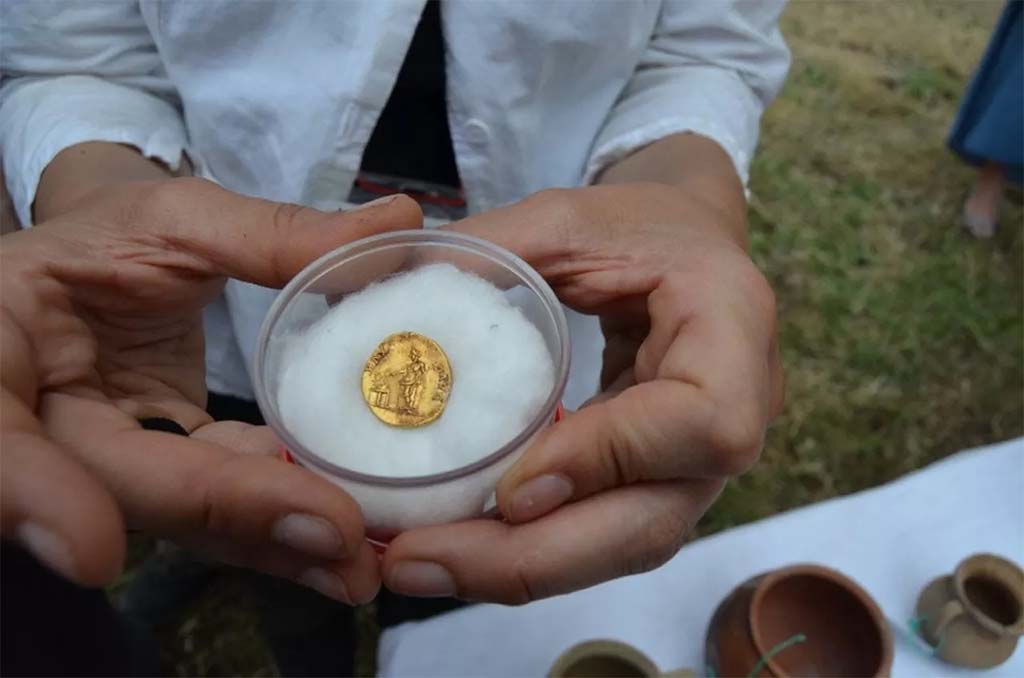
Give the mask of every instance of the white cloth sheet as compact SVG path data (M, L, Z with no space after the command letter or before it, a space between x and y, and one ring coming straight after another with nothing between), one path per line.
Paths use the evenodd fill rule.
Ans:
M891 621L895 644L894 676L1024 676L1024 648L999 668L983 672L954 668L929 655L913 640L907 627L919 592L933 577L950 573L964 556L988 551L1024 563L1024 438L958 454L879 488L813 505L699 540L685 547L672 561L656 571L603 584L592 589L515 608L490 605L472 607L418 623L407 623L383 634L378 667L380 676L545 676L557 655L580 640L609 637L630 643L649 655L663 671L684 667L704 672L703 644L708 623L719 602L739 583L765 570L800 562L818 562L845 572L868 591Z

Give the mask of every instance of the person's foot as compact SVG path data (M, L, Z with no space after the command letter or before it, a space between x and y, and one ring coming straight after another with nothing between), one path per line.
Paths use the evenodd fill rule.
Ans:
M1002 199L1005 170L1001 165L990 164L985 166L979 171L977 181L969 197L964 206L964 226L973 235L978 238L990 238L996 233L1000 204Z
M964 227L975 237L981 239L988 239L993 237L996 231L997 224L995 218L984 209L973 208L969 200L964 209Z

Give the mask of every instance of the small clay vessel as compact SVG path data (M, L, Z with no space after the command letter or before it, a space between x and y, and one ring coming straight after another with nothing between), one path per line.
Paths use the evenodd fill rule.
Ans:
M622 642L611 640L592 640L575 645L563 653L553 664L548 674L550 678L688 678L694 677L693 671L679 670L663 674L652 660L635 647Z
M951 575L934 579L922 592L918 600L916 610L924 637L935 649L936 655L945 661L962 667L987 668L1001 664L1012 655L1024 630L1024 573L1019 566L1003 558L989 554L976 554L962 561Z
M878 606L860 586L837 571L817 565L802 564L775 570L750 579L735 589L719 606L710 622L705 647L706 664L719 676L766 676L780 678L792 676L852 676L873 677L888 676L893 660L893 644L891 632Z

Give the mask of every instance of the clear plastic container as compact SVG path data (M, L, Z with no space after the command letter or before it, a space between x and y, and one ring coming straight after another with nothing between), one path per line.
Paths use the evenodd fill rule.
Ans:
M360 240L333 251L309 265L288 284L274 302L261 329L254 360L254 389L265 419L283 441L293 461L339 485L359 503L363 512L369 538L383 542L406 529L484 516L495 512L494 491L497 481L538 435L556 416L568 376L570 357L570 338L563 308L548 284L528 264L510 252L487 241L448 231L419 230L392 232ZM476 462L445 472L427 476L395 477L369 475L339 466L300 444L282 423L277 401L285 338L304 330L323 316L334 303L374 282L433 263L448 263L486 279L504 292L506 299L539 329L554 365L554 385L540 410L528 426L500 449L482 450Z

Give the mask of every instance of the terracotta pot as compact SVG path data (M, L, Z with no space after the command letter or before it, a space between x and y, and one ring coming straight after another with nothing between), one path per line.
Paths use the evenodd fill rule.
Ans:
M926 640L935 647L936 654L947 662L964 667L985 668L998 666L1012 655L1024 630L1024 573L1019 566L996 555L979 554L969 557L960 563L952 575L935 579L922 591L917 604L917 616L923 620L922 631Z
M679 670L662 674L654 662L638 649L628 644L611 640L592 640L575 645L561 655L553 664L548 674L550 678L684 678L694 677L693 671Z
M866 592L854 582L837 571L817 565L804 564L778 569L753 578L736 588L720 605L710 622L705 648L707 665L719 676L773 676L779 678L790 676L886 676L891 669L893 657L893 643L890 630L879 608Z

